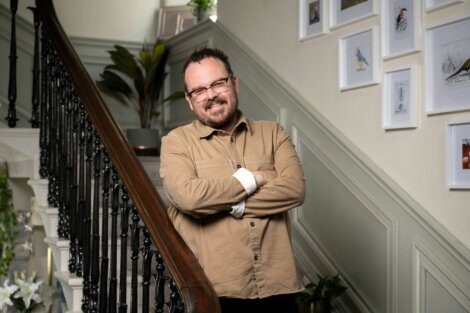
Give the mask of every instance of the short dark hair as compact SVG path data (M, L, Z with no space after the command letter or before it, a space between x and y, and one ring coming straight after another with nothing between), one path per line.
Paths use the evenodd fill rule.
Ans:
M215 48L201 47L203 48L196 49L189 57L183 67L183 81L184 77L187 67L192 63L200 63L203 59L208 58L214 58L220 60L224 65L229 75L233 75L233 73L228 57L222 50ZM187 90L186 82L184 80L184 86L186 92Z

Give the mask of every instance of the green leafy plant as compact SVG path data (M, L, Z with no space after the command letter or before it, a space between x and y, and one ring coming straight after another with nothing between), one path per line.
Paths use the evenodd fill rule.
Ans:
M299 293L297 297L298 302L305 305L309 305L313 303L316 307L321 305L323 312L331 312L331 302L334 298L338 297L346 291L347 287L343 285L341 280L338 274L332 277L326 276L322 276L317 274L318 281L315 283L309 283L306 287L306 291ZM316 308L316 312L321 310L317 309Z
M186 4L189 6L193 7L193 15L199 18L197 19L200 20L200 17L206 12L212 8L215 4L215 0L191 0Z
M114 45L114 50L108 51L113 63L105 67L103 72L100 74L101 80L97 81L97 85L104 93L108 94L124 105L133 105L138 114L140 119L141 128L151 128L153 121L160 113L156 108L165 102L169 102L184 97L184 91L179 91L160 101L162 88L167 74L165 70L166 63L169 55L169 49L163 41L158 40L151 48L144 45L139 54L139 57L134 56L129 50L122 46L118 45ZM132 87L128 82L130 79L133 83Z
M6 173L0 172L0 277L6 277L9 273L9 266L14 256L14 239L16 235L14 228L17 222L16 216L12 209L12 196L11 191L8 186Z

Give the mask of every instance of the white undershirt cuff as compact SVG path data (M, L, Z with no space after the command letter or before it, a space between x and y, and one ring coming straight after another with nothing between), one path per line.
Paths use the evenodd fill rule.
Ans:
M257 188L257 186L255 178L252 172L244 168L239 168L232 176L235 178L241 183L245 190L248 195L251 195Z
M234 205L232 205L232 211L229 213L231 214L236 218L241 218L244 212L245 206L245 201L243 200L238 203Z

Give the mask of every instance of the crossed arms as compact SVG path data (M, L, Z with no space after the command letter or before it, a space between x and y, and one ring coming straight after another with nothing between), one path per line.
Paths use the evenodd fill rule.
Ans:
M298 206L303 202L305 195L305 188L303 171L291 140L286 132L278 126L273 151L274 169L250 172L256 183L253 190L247 190L239 179L233 176L224 176L218 177L216 172L213 177L198 177L188 143L181 134L173 132L162 139L161 168L160 172L163 179L164 187L170 201L180 210L195 217L200 217L225 211L232 214L236 217L253 217L264 216L279 213Z

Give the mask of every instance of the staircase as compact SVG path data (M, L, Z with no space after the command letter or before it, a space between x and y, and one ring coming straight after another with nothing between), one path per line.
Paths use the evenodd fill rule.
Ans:
M7 159L11 175L21 170L26 171L36 199L33 210L40 215L46 234L45 241L51 249L55 269L54 276L60 283L64 292L69 312L149 312L151 308L156 312L220 312L217 297L195 257L174 228L167 214L165 201L160 195L162 187L158 177L158 160L150 158L138 159L109 111L93 81L84 67L57 20L51 0L36 2L35 15L35 41L32 126L41 125L40 129L26 130L1 129L0 144L3 159ZM8 107L8 126L15 127L17 121L15 108L16 92L16 56L15 17L18 1L11 0L12 21ZM24 142L19 134L31 132L33 144Z
M35 199L31 211L40 217L40 223L44 228L46 235L45 241L51 250L54 272L54 278L59 281L65 296L68 312L81 312L83 289L83 279L70 272L68 268L70 244L68 240L60 238L57 233L59 221L58 208L49 206L48 201L48 179L39 179L39 131L34 129L14 129L0 128L0 136L1 158L7 161L10 178L28 178L28 185L32 188ZM158 174L159 164L159 157L140 157L140 160L156 188L167 205L168 201L164 194L162 184ZM131 276L129 273L127 281L127 294L129 303ZM142 276L140 272L138 283L140 288L138 293L141 293ZM120 242L118 242L117 254L120 255ZM120 269L120 259L118 259L117 270ZM130 263L131 259L129 257L126 262ZM131 252L129 247L128 256Z

